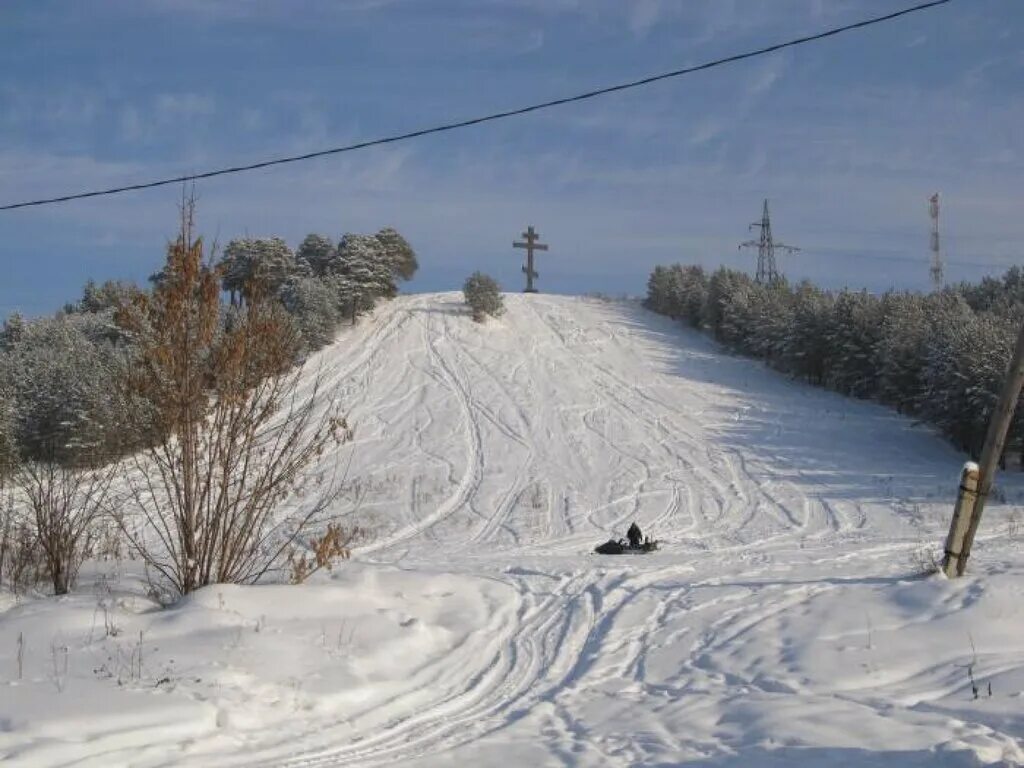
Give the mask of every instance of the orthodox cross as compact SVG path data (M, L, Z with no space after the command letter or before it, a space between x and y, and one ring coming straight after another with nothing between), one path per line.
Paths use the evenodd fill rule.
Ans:
M537 290L532 283L535 278L539 278L539 274L534 270L534 251L548 251L548 245L539 243L539 235L535 232L534 227L530 225L525 233L521 233L526 242L514 242L512 247L527 249L527 264L521 269L526 275L527 281L525 292L534 294Z

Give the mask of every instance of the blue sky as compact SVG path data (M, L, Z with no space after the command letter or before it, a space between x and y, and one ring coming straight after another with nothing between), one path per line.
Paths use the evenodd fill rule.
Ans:
M422 267L410 290L455 289L474 268L492 273L508 290L520 288L523 251L513 251L511 241L531 222L552 248L539 258L540 288L551 292L641 292L652 265L674 261L752 268L754 254L736 249L769 196L777 238L804 248L780 260L784 273L832 286L926 288L929 194L941 192L947 276L955 281L1001 271L1024 257L1024 5L1018 0L956 0L948 6L798 49L583 104L364 152L204 182L198 187L200 229L210 238L278 234L295 244L310 231L336 236L394 225L416 246ZM329 2L227 0L5 0L0 6L0 203L108 186L342 144L541 100L699 62L904 7L910 0L344 0ZM78 295L87 277L143 279L161 264L181 189L164 189L0 214L0 311L49 312Z

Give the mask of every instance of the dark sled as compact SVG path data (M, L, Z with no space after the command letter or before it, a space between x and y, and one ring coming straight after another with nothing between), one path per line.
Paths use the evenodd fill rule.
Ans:
M613 539L595 547L595 553L606 555L635 554L646 554L658 549L658 542L647 540L637 547L631 547L627 541L623 539L617 540Z

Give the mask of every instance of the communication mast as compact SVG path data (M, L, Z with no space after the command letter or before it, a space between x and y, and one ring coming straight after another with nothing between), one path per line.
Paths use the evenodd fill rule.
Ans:
M768 199L764 199L762 221L750 224L750 229L760 228L760 238L742 243L738 248L751 247L758 247L758 255L756 277L756 282L768 284L777 282L781 276L778 270L775 258L775 249L791 252L798 252L800 248L774 242L772 232L769 212Z
M929 198L930 206L931 229L930 248L932 255L930 274L934 290L938 291L942 288L944 280L943 275L943 267L940 249L939 222L939 193L935 194Z

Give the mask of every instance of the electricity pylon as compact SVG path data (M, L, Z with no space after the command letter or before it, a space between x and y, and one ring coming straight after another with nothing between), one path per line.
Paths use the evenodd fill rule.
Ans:
M758 247L758 256L756 276L756 282L768 284L778 281L780 277L775 258L775 249L786 251L790 253L801 250L797 247L774 242L772 232L769 212L768 199L764 199L762 221L750 224L750 229L760 228L760 238L742 243L738 248L753 247Z

